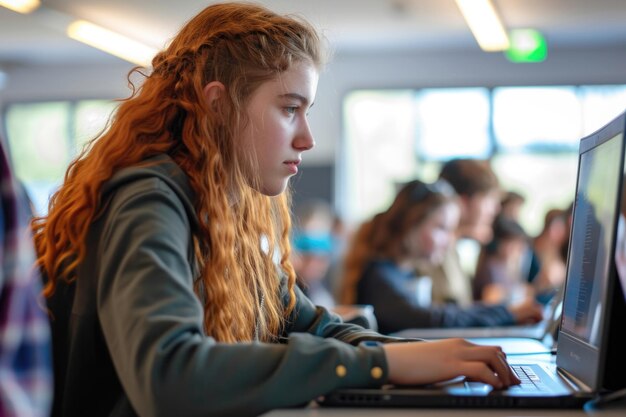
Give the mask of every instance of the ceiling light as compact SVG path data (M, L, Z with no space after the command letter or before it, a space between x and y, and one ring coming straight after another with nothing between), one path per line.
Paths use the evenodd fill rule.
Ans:
M457 4L480 47L485 51L489 52L502 51L509 48L509 40L506 32L490 0L456 0Z
M133 63L146 67L150 66L151 61L158 51L157 49L148 46L129 38L81 19L70 24L67 29L67 35L71 38L79 41Z
M31 12L41 5L39 0L0 0L0 5L9 9L17 12L26 14Z

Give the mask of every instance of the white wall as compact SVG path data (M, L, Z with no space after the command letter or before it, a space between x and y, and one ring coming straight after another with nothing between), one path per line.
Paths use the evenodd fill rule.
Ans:
M102 63L91 66L32 66L5 68L6 78L4 89L0 90L0 106L4 107L7 102L68 99L116 98L125 96L129 92L126 81L126 76L132 65L115 59L114 63Z

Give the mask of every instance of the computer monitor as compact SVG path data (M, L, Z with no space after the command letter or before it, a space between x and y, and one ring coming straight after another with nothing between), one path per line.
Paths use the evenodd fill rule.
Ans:
M611 344L615 344L616 338L615 331L610 331L611 326L615 326L615 320L622 320L626 317L614 317L615 309L621 306L615 302L614 292L620 289L616 271L615 253L621 200L622 179L624 172L624 134L626 118L624 113L598 131L581 139L579 151L579 164L568 258L567 275L560 330L558 337L559 348L557 356L557 365L568 370L569 374L593 390L607 386L607 371L612 366L607 363Z

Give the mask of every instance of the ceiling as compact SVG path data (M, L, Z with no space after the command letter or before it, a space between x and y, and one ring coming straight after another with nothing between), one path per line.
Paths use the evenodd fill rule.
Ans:
M156 47L162 47L184 22L213 1L193 0L42 0L42 7L29 15L22 15L0 7L0 68L28 65L85 64L113 62L117 59L68 38L63 34L67 23L76 18L83 18ZM479 49L453 0L265 0L259 2L278 12L301 14L321 30L337 52L394 49ZM543 32L550 48L566 48L626 45L626 0L492 0L508 29L532 27Z

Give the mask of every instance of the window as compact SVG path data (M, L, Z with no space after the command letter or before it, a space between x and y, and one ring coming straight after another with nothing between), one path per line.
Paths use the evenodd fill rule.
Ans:
M6 116L7 139L11 156L17 177L21 181L30 197L37 214L45 214L50 196L60 185L68 165L73 158L77 156L84 144L99 133L104 127L116 104L112 101L96 100L73 102L68 101L12 104L7 108Z
M520 150L529 151L544 150L548 148L555 150L576 150L582 131L581 127L580 106L575 87L506 87L493 89L493 120L495 140L499 148L505 151L513 151Z
M466 88L464 89L426 89L418 91L415 98L417 111L416 118L416 123L418 127L416 148L417 152L417 157L426 160L446 160L452 157L468 157L485 158L490 155L492 145L489 140L489 91L484 88Z
M374 212L383 208L385 203L394 196L393 184L415 176L416 170L414 127L414 93L410 90L400 90L389 92L364 91L352 93L345 101L344 108L346 136L355 139L345 142L344 152L351 157L344 160L350 173L347 185L341 194L344 203L354 215Z
M580 96L582 111L585 117L583 119L583 134L587 135L597 130L625 110L626 106L626 86L584 86L580 88Z
M609 122L626 108L626 86L605 85L601 86L569 86L423 89L417 90L362 90L349 93L344 100L345 141L337 171L339 184L351 184L339 189L337 200L338 210L351 222L358 222L387 207L392 201L398 184L417 177L427 181L435 180L442 162L455 157L490 158L504 189L521 192L526 198L521 221L530 234L537 234L543 225L544 213L551 208L567 208L574 196L579 139Z

